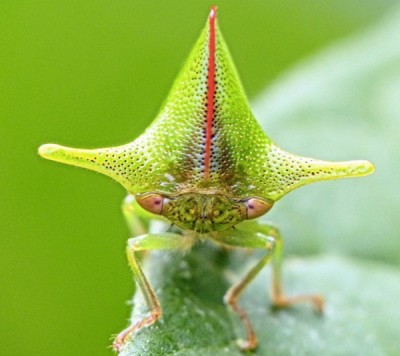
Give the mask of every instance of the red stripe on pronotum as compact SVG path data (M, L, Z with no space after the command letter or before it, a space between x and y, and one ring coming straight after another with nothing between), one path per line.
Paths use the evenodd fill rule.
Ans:
M212 5L209 17L209 47L208 70L208 76L207 107L206 135L204 164L205 166L204 174L205 178L209 177L210 170L211 148L212 130L214 114L214 105L215 83L215 29L216 11L216 7Z

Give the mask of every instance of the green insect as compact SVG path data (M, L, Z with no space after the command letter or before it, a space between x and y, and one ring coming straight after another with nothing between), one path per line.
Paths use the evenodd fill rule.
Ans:
M137 236L128 240L127 255L136 282L144 296L149 312L145 318L129 326L116 337L113 345L115 350L121 350L125 342L137 331L154 323L162 317L162 308L152 287L142 270L138 261L138 251L180 249L204 239L210 239L219 244L240 248L265 250L265 255L243 278L226 292L224 301L242 320L246 333L246 339L240 342L241 349L249 350L257 348L257 338L247 315L237 302L241 293L268 262L272 261L272 277L271 296L274 306L284 307L297 302L311 302L319 313L323 310L323 299L317 295L286 296L281 288L282 241L278 229L253 220L269 211L277 201L292 190L309 183L341 178L363 176L373 172L373 165L367 161L329 162L298 156L281 149L269 139L253 116L227 47L216 21L216 8L212 7L206 25L176 81L160 113L144 133L129 144L116 147L96 149L78 149L49 144L40 147L39 154L48 159L97 171L111 177L124 186L129 195L123 206L128 222ZM160 219L172 226L164 233L153 233L148 229L151 219Z

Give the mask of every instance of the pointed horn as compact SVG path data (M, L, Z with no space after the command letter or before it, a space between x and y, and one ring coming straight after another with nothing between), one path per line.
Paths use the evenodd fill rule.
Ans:
M305 184L315 182L313 181L329 180L343 178L359 177L364 176L370 174L374 171L374 167L369 161L363 160L358 160L339 162L330 162L324 161L312 160L308 168L303 171L309 175L303 179L306 180Z
M111 175L108 169L105 168L105 164L104 159L100 159L102 156L102 149L93 150L85 149L79 149L67 147L55 144L47 144L40 146L38 151L39 155L47 159L67 164L85 168L99 172L107 175Z
M270 177L272 178L269 184L270 189L266 193L266 195L276 201L289 192L301 186L315 182L345 178L359 177L371 174L374 170L374 166L369 162L365 160L360 160L340 162L332 162L319 160L298 156L282 150L276 146L269 152L270 158L270 162L278 162L269 167Z
M112 178L124 186L130 193L135 194L138 190L138 186L145 185L142 181L147 176L144 162L145 158L143 154L137 150L134 143L117 147L94 149L83 149L71 148L55 144L47 144L40 146L38 154L47 159L92 170L106 175Z

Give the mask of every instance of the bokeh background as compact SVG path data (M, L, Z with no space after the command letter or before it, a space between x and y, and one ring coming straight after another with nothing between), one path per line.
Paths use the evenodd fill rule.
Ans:
M121 186L100 175L40 159L36 154L39 144L52 142L77 147L99 147L127 143L142 132L155 116L174 79L203 25L212 1L116 1L50 0L10 1L0 1L0 303L0 355L109 355L110 335L125 327L130 312L126 301L130 299L133 287L124 252L126 239L130 236L119 209L125 193ZM332 0L240 1L213 1L219 6L219 22L229 46L249 97L254 97L294 64L336 40L358 32L391 11L394 0Z

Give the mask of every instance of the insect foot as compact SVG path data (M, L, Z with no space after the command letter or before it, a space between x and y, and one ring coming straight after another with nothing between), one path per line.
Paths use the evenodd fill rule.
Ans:
M149 315L149 316L134 324L129 326L118 334L115 339L112 346L113 350L117 352L120 352L126 342L129 338L134 336L134 332L135 333L144 327L150 326L160 318L162 314L161 311L155 311Z

